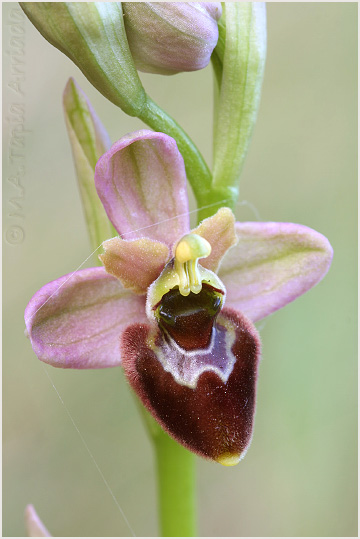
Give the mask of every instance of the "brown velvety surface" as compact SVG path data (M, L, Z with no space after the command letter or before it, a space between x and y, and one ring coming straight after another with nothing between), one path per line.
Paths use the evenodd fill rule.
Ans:
M235 454L242 453L247 447L251 440L255 407L257 372L260 355L260 341L256 330L252 323L241 314L229 309L224 309L219 316L228 320L234 326L236 337L231 352L237 357L233 369L225 384L215 372L208 371L201 374L195 389L178 384L170 373L166 372L147 342L150 335L150 327L138 324L129 327L123 334L121 344L124 370L130 384L147 408L169 434L186 447L204 457L214 459L226 453ZM156 335L156 344L161 343L162 335L159 330Z

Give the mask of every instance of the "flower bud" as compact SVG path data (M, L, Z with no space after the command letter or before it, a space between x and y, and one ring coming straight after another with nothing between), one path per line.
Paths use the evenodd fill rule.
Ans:
M88 79L104 96L131 116L136 116L145 104L145 93L134 65L128 45L123 20L123 15L120 3L112 2L23 2L19 4L27 16L42 35L52 44L72 60L81 70Z
M191 3L187 2L123 2L125 28L131 52L136 66L140 71L161 74L173 74L184 71L192 71L204 68L209 63L210 57L218 39L218 31L217 22L222 14L221 3L214 2Z

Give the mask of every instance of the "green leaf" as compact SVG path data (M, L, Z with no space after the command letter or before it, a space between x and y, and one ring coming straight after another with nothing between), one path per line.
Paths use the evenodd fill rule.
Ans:
M78 183L88 229L92 248L94 251L105 240L117 235L108 218L95 188L94 175L96 162L110 147L111 143L107 133L92 107L88 99L74 80L70 78L64 90L63 101L66 124L71 145Z

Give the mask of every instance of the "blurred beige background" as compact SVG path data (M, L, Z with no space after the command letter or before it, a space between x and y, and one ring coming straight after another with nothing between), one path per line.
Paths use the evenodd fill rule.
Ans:
M333 266L325 280L307 294L260 324L263 348L254 439L246 458L234 469L198 460L199 534L205 536L357 536L357 237L357 3L268 3L268 56L259 117L241 180L241 202L236 210L239 220L290 221L310 226L328 236L335 250ZM20 13L16 4L3 4L3 134L3 479L3 536L24 535L23 514L26 503L33 503L53 536L129 536L130 532L83 443L82 436L137 536L157 535L156 495L152 450L120 368L95 371L58 370L39 363L24 335L23 309L34 292L49 281L76 269L90 252L61 105L62 92L69 76L74 76L94 104L113 140L143 126L104 99L65 56L48 44ZM212 75L210 66L201 72L170 77L141 76L149 94L183 124L211 164ZM24 52L14 49L14 20L25 42ZM23 147L14 148L13 128L26 130ZM20 154L16 163L8 153L16 150ZM22 63L14 66L16 53ZM81 432L80 437L67 412Z

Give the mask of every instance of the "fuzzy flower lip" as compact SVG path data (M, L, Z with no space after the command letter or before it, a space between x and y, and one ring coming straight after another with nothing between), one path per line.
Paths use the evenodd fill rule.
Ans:
M147 326L135 324L128 327L122 335L121 346L123 357L123 367L130 384L145 406L165 430L176 440L190 450L202 457L212 459L226 466L234 466L244 457L252 438L256 393L257 374L260 355L260 341L253 324L241 314L229 309L224 309L219 315L216 331L221 331L221 336L214 339L217 349L209 349L207 357L192 356L176 350L175 355L173 348L162 339L159 333ZM185 384L183 374L174 372L180 361L189 380ZM174 362L169 369L169 357ZM202 359L207 362L204 370Z
M183 161L174 140L164 134L141 130L123 137L100 159L96 167L95 181L98 193L110 219L121 237L105 241L103 260L110 259L110 275L102 268L91 268L79 271L56 280L43 287L30 301L25 312L26 327L35 352L41 360L58 367L85 368L99 368L120 365L121 359L118 344L119 335L127 325L145 320L145 296L147 288L162 271L176 242L189 232L188 201L186 194L186 179ZM200 235L210 243L212 250L210 256L201 260L202 266L218 273L227 290L226 306L242 312L253 321L257 321L289 303L320 281L329 270L333 252L328 240L321 234L305 226L289 223L267 223L255 222L235 223L231 211L223 208L213 217L202 222L193 232ZM119 245L127 246L126 256ZM154 170L156 174L149 176L149 170Z

